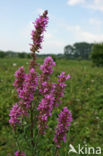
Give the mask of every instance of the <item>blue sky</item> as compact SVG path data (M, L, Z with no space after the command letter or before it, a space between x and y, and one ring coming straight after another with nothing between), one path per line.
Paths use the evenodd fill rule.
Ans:
M5 51L9 50L20 51L31 51L29 50L30 48L29 43L32 43L31 39L31 35L30 35L33 28L32 22L37 18L39 14L43 12L43 10L47 9L49 13L49 22L48 26L47 31L45 34L44 43L42 44L43 48L40 53L63 53L63 49L65 45L69 44L73 44L75 42L85 41L90 42L98 42L103 41L103 0L51 0L53 1L47 0L0 0L0 49Z

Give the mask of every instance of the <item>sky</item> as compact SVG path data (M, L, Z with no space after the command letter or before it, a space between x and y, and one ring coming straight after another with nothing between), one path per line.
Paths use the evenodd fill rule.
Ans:
M5 51L10 50L20 52L30 52L30 45L28 44L32 43L31 36L31 32L34 28L32 23L44 10L48 10L49 14L49 23L47 29L47 31L44 36L44 41L42 45L42 50L40 50L40 54L55 53L55 54L62 53L63 53L64 47L69 44L72 44L76 42L80 42L84 41L89 42L102 42L103 40L103 0L0 0L0 49Z

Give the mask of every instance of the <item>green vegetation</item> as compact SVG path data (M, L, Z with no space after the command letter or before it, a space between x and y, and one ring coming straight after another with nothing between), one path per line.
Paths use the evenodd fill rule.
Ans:
M103 147L103 68L92 67L92 63L89 61L79 61L73 60L75 61L64 59L60 59L56 58L56 63L57 65L54 71L54 75L52 75L52 78L55 82L56 76L61 73L59 72L65 71L65 72L70 74L72 79L68 80L64 98L62 103L57 111L58 112L62 107L67 106L71 111L73 115L73 120L70 131L68 135L70 141L66 143L66 148L62 148L61 151L61 156L65 156L69 155L67 153L69 149L69 144L70 144L74 145L75 149L80 143L82 145L87 144L88 146L99 147L97 146ZM9 118L8 114L12 106L17 100L16 91L15 91L13 86L14 78L14 74L17 69L21 66L25 66L25 69L28 70L28 67L29 59L9 58L2 58L4 59L0 59L0 156L11 156L15 155L13 153L17 150L15 146L16 146L12 131L10 127L8 122ZM45 138L45 142L48 142L48 147L46 146L47 144L42 144L41 142L41 148L46 154L45 156L53 156L50 151L53 142L49 143L51 139L51 132L49 131L46 136ZM44 60L40 57L37 62L41 64ZM54 122L50 121L49 124L51 127ZM41 156L44 155L44 153L41 153ZM30 154L27 155L30 156Z
M94 44L91 55L92 60L94 64L95 65L99 66L103 66L103 43L97 43L95 44Z

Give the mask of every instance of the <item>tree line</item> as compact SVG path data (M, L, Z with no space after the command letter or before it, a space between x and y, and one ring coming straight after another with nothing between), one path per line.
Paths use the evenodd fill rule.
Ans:
M0 58L10 57L23 58L31 58L30 53L26 52L20 52L10 51L6 51L0 50ZM64 57L64 54L49 54L51 53L47 54L38 54L40 53L36 54L38 57L43 57L43 58L48 56L52 56L55 60L55 57L62 58Z
M52 59L60 58L75 59L91 59L89 58L93 59L94 59L94 57L96 60L97 56L95 57L93 52L94 51L95 51L95 55L100 55L100 58L97 59L101 60L102 59L101 55L103 55L103 43L94 43L80 42L76 42L78 43L74 43L73 45L68 45L64 47L64 53L62 54L39 54L38 52L37 56L40 57L52 56L54 58ZM30 53L24 52L20 52L8 51L4 51L0 50L0 58L9 57L27 58L31 58ZM98 60L97 61L98 63Z
M12 57L25 58L30 58L30 54L25 52L20 52L10 51L6 51L0 50L0 58L8 57Z
M80 42L76 43L72 44L74 45L68 45L64 47L64 54L67 58L72 59L89 59L91 54L92 49L94 45L94 43Z

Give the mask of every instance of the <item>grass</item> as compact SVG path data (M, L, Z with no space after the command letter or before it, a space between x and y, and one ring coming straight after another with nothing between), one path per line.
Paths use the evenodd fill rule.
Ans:
M82 146L86 144L89 146L98 147L103 147L103 69L102 67L98 68L97 67L93 67L91 62L89 61L75 61L63 59L57 59L56 62L57 66L55 67L54 68L54 73L51 78L55 80L57 75L61 73L59 72L65 71L65 72L70 74L71 75L71 79L67 81L67 86L65 91L65 95L63 98L62 103L60 106L58 111L65 106L67 106L71 111L73 115L73 120L69 134L68 133L69 140L66 144L65 148L61 150L61 155L63 155L65 151L69 151L69 144L73 144L76 149L78 145L79 144L83 145ZM13 153L16 149L16 144L13 137L11 129L8 123L9 118L8 113L9 115L9 111L12 106L17 100L17 98L15 90L13 86L14 78L14 74L17 69L21 66L25 66L26 71L28 71L28 65L29 61L28 59L4 58L5 59L0 59L0 156L13 156ZM43 148L47 151L46 152L45 156L51 156L50 151L50 145L48 145L47 148ZM42 59L37 59L40 64L44 61ZM49 121L50 126L51 125L53 124L53 120ZM49 134L48 132L47 136L47 138Z

